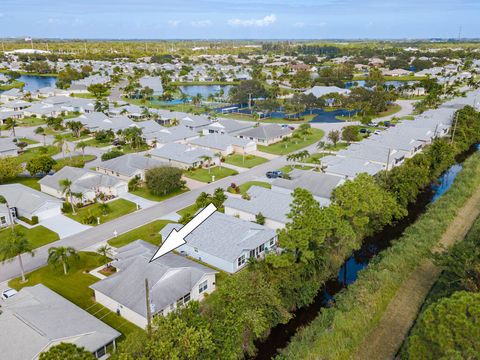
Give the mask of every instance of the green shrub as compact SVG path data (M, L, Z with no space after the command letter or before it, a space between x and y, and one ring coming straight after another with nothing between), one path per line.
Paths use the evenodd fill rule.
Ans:
M32 216L31 220L31 224L34 225L38 224L39 222L38 216Z

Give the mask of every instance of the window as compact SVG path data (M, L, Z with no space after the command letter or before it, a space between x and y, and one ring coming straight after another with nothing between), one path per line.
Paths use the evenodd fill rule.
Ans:
M205 281L200 284L199 287L199 293L201 293L207 290L208 286L208 283L206 279Z
M272 239L270 241L270 247L273 247L275 243L275 241L276 240Z
M0 217L0 223L1 225L5 225L6 223L6 218L7 217L4 216Z
M180 307L186 304L190 301L190 293L188 293L182 297L176 301L178 302L176 303L177 307Z
M237 263L238 267L241 267L246 262L245 255L242 255L242 256L238 258Z

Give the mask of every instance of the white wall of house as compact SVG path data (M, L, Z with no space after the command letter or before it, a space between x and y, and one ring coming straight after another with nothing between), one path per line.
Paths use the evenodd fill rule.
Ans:
M147 318L137 313L125 306L124 306L113 299L98 291L94 289L95 299L96 301L110 310L116 313L119 311L120 315L127 320L144 329L146 328L147 324Z
M215 256L207 253L190 245L186 244L178 248L178 251L184 251L188 256L206 263L210 265L230 273L235 273L236 269L233 263L229 261Z

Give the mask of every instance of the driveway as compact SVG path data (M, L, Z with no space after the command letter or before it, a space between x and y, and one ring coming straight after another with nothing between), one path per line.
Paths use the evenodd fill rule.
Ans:
M77 234L92 227L90 226L84 225L67 217L63 215L59 215L52 217L42 221L39 224L55 232L59 235L60 239L73 235Z
M152 201L136 195L131 193L126 192L126 193L121 194L119 197L123 199L127 200L136 204L142 209L148 208L158 204L158 202Z

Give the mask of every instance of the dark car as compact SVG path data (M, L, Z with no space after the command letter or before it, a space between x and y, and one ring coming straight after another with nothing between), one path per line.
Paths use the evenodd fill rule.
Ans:
M112 143L112 145L117 146L121 145L121 140L119 139L114 139Z
M276 171L269 171L266 173L266 177L269 178L282 178L283 176L283 172L278 170L274 170Z

